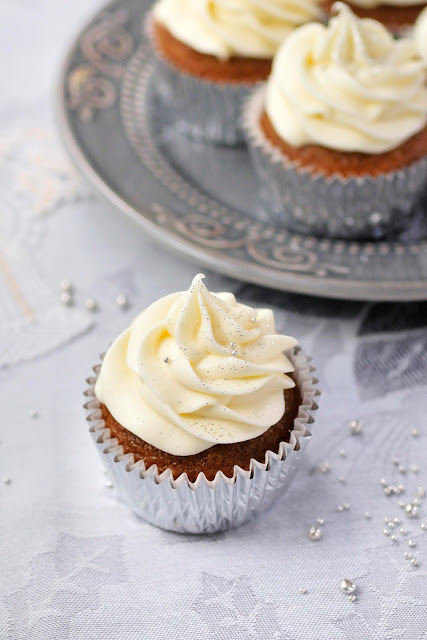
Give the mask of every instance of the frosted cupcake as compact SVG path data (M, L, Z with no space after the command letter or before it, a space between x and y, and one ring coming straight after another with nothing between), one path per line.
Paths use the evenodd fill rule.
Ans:
M382 23L393 33L402 35L410 29L414 24L421 11L426 5L425 0L353 0L349 5L353 11L358 17L375 19ZM335 0L324 0L322 6L328 15L330 15Z
M244 126L254 165L264 186L263 193L266 209L273 220L296 232L351 239L375 239L405 228L426 186L427 174L427 90L424 83L425 73L412 38L395 39L380 22L367 19L358 19L345 4L336 3L337 16L331 19L328 26L314 23L296 29L278 51L266 88L259 88L250 97L244 107Z
M211 532L241 524L255 512L269 505L273 496L284 491L309 434L306 425L312 421L307 411L315 408L312 373L305 357L295 353L296 339L275 333L273 312L267 309L253 309L237 302L231 293L210 294L198 274L187 292L174 293L157 301L140 314L109 348L87 394L92 397L85 407L90 410L91 431L104 463L111 471L119 494L138 515L163 528L196 533Z
M147 24L157 61L156 72L156 87L162 99L176 113L176 123L179 129L193 137L224 144L234 144L242 140L242 134L238 125L239 105L250 87L268 77L273 56L281 43L295 27L314 19L319 15L318 0L245 0L211 0L159 0L154 7Z

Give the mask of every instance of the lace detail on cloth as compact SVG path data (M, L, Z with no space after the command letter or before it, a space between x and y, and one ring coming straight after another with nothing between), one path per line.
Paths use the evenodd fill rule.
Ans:
M0 331L2 338L0 342L0 367L31 359L48 352L83 332L92 325L88 315L75 309L66 308L59 301L59 294L52 291L43 279L37 264L37 251L48 223L46 215L54 213L63 205L91 197L79 180L65 156L52 132L47 129L34 128L0 136L0 159L2 163L0 183Z

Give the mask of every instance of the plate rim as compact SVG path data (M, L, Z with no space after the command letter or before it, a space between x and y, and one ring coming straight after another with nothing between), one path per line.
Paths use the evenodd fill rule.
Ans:
M69 44L61 64L56 85L55 98L55 117L60 138L74 165L86 182L90 184L103 199L134 222L156 242L188 260L202 264L226 276L246 282L281 291L351 301L415 301L427 299L427 280L408 280L397 284L391 281L363 281L337 279L332 276L321 278L315 275L284 273L265 265L253 265L249 262L239 258L222 255L219 251L196 245L189 240L168 229L162 229L148 218L147 209L153 209L149 204L138 210L131 205L112 188L91 162L81 145L68 116L66 79L82 34L100 15L113 6L118 9L121 3L114 0L98 7L79 29ZM236 273L237 268L243 272Z

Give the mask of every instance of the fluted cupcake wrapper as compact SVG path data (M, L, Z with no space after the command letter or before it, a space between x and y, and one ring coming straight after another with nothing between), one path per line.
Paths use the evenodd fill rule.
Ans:
M154 525L174 532L201 534L212 533L241 525L256 513L269 507L276 498L285 492L294 474L301 456L311 436L308 426L315 422L311 413L317 409L316 396L321 395L315 386L318 381L313 376L314 369L310 364L308 358L295 349L289 356L295 368L294 375L302 399L289 442L281 442L278 452L266 451L264 463L251 459L249 472L235 465L233 477L228 478L220 470L213 480L207 480L204 474L200 473L195 482L191 482L185 472L175 479L170 469L160 474L156 465L146 468L143 461L134 462L133 454L125 454L117 439L110 437L110 432L102 418L100 404L95 395L94 388L101 365L96 365L93 369L95 374L86 380L90 386L85 393L88 399L84 406L90 427L89 431L104 465L113 479L118 497L125 502L132 511Z
M164 105L170 109L173 115L175 125L178 131L197 140L230 146L245 142L240 122L240 110L243 101L255 85L239 83L222 83L210 82L192 75L173 66L158 49L155 45L152 33L152 17L150 13L145 22L145 29L151 43L154 55L155 91Z
M351 240L376 239L406 230L427 185L427 156L405 168L374 177L369 176L346 178L336 175L328 177L307 168L298 166L286 158L284 154L268 140L261 128L260 119L265 101L265 87L259 87L248 96L242 107L242 125L254 167L261 183L261 199L264 207L258 213L259 217L285 227L291 232Z

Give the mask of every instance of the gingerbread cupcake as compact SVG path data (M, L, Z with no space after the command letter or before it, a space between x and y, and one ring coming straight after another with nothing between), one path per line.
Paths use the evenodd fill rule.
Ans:
M353 12L360 18L370 18L378 21L385 25L390 31L397 35L404 35L414 24L426 4L425 0L353 0L349 5ZM329 17L332 13L332 8L335 0L323 0L322 7L325 12Z
M94 377L89 379L91 387L85 394L91 398L85 406L90 412L91 433L104 462L114 478L119 495L136 513L157 526L181 532L203 533L216 531L241 524L255 512L269 505L273 497L284 491L310 434L306 425L312 421L308 411L315 409L313 379L307 359L295 350L296 339L275 333L273 312L267 309L254 309L239 303L231 293L212 294L206 288L199 273L188 291L171 294L152 304L112 343Z
M265 0L261 3L256 0L235 0L232 4L225 0L159 0L155 5L146 24L156 58L156 88L163 102L169 105L176 117L176 127L195 138L223 144L232 145L242 141L242 133L239 124L239 109L242 99L251 87L267 78L270 72L272 59L278 47L294 28L321 15L317 0Z
M406 227L427 183L427 92L424 69L412 38L394 39L391 33L377 21L356 18L347 5L336 3L337 15L326 25L314 23L296 29L278 51L267 86L254 91L244 106L243 118L246 136L255 167L262 183L266 213L276 222L295 232L347 239L375 239L401 231Z

